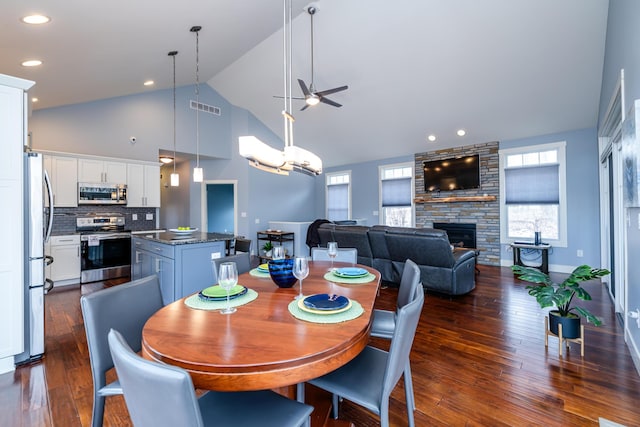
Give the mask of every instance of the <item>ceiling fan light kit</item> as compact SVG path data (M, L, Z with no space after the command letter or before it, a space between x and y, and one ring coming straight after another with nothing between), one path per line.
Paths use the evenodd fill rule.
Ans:
M292 103L291 86L291 0L283 0L284 7L283 42L284 57L283 64L284 108L282 112L284 123L284 132L285 146L283 151L278 150L261 141L254 136L239 136L239 154L249 160L251 166L264 171L282 175L288 175L290 170L314 176L322 173L322 161L318 156L307 150L294 146L293 141L293 124L295 120L290 112ZM323 100L317 97L316 104Z
M314 84L314 24L313 17L318 11L318 7L312 4L303 9L310 15L310 34L311 80L308 87L302 79L297 79L304 96L305 104L301 109L301 112L310 106L314 106L320 103L324 103L338 108L342 106L342 105L325 97L325 96L348 89L347 85L342 86L322 91L316 91Z

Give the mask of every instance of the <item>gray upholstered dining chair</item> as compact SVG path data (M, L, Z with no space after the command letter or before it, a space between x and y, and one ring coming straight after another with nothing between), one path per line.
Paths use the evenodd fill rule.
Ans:
M397 310L412 301L416 293L416 289L421 288L420 276L420 271L418 265L409 259L405 261L398 292L397 303L397 307L396 311L392 311L375 309L373 313L371 336L388 339L392 339L396 326ZM412 378L409 360L407 358L407 365L404 372L406 386L413 390Z
M134 351L140 351L143 326L151 315L163 307L160 287L157 275L151 275L143 278L108 288L82 296L80 300L89 352L93 383L93 398L92 427L100 427L103 423L105 400L106 396L121 395L122 391L119 381L106 384L105 373L114 366L109 349L107 334L112 327L120 330L129 342L134 343Z
M221 258L213 259L214 269L213 273L214 277L214 283L217 283L217 273L219 270L220 264L226 262L235 262L237 268L238 274L241 274L250 271L250 255L247 251L246 253L242 252L244 253L239 253Z
M340 262L347 262L353 264L357 263L357 249L353 248L338 248L338 252L336 257L333 261ZM321 247L311 247L311 257L313 261L330 261L331 259L328 254L327 248Z
M234 248L234 253L250 253L252 240L241 238L237 238L235 239Z
M345 365L321 377L309 381L309 383L333 394L333 417L338 419L338 405L341 397L362 406L380 417L380 427L389 427L389 399L407 364L424 301L424 293L422 289L417 289L413 301L398 309L396 319L396 326L389 352L374 347L368 346L355 358ZM408 421L410 427L414 427L414 398L412 388L407 385L405 377L405 391Z
M281 427L290 426L295 427L303 425L308 419L314 407L291 400L272 391L226 392L209 391L198 399L195 394L194 387L188 372L181 368L143 359L134 352L120 333L115 330L110 330L108 339L116 370L122 386L125 400L132 422L136 427L213 426L235 426L239 427L268 426Z

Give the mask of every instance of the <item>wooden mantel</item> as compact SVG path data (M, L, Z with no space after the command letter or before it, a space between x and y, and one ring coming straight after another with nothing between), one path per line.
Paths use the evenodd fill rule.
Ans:
M465 196L443 197L434 197L426 195L415 196L414 201L416 203L444 203L467 202L481 202L494 201L498 198L494 195L472 196Z

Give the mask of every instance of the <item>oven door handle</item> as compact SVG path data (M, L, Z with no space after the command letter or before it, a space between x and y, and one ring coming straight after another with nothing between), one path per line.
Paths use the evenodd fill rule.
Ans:
M125 239L130 239L131 235L128 233L114 233L112 234L97 234L85 235L81 236L81 240L83 241L87 241L91 238L98 238L96 239L100 240Z

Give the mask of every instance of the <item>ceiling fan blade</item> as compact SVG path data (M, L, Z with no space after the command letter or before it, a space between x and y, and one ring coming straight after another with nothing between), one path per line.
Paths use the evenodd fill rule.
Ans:
M338 92L343 91L348 89L348 86L346 85L344 86L343 86L318 92L315 92L315 94L321 97L327 95L329 95Z
M311 94L309 90L303 80L299 79L298 80L299 84L304 95L307 97Z
M305 105L299 110L302 111L303 111L309 107L309 105L305 103Z
M341 107L342 105L329 99L325 97L320 97L320 102L336 107Z

